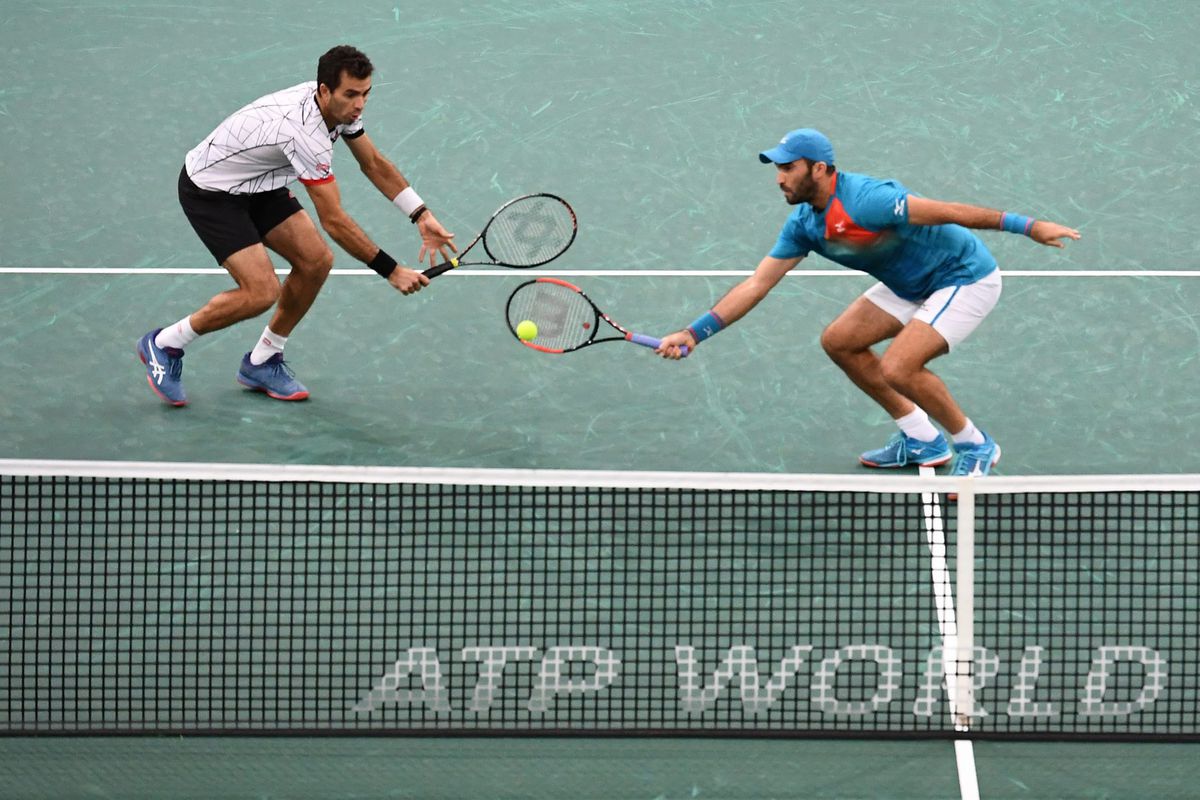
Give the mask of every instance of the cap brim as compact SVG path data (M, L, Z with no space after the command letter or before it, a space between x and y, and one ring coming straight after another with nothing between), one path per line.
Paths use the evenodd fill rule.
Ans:
M777 147L759 153L759 158L761 163L766 164L770 163L779 164L791 163L795 159L781 147Z

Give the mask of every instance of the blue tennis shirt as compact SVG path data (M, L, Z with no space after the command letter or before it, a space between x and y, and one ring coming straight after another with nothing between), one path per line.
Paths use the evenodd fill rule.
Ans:
M835 190L825 211L818 212L808 203L799 204L787 219L769 256L781 259L803 257L814 251L840 265L871 274L899 296L910 301L921 301L941 288L971 284L995 271L998 263L979 238L962 226L951 224L928 226L908 224L908 190L899 182L839 171L835 175Z

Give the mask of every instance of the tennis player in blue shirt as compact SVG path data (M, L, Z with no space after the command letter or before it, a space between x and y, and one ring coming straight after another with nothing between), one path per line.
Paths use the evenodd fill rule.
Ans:
M980 239L967 229L997 229L1024 235L1041 244L1062 248L1066 239L1078 240L1081 234L1060 224L975 206L933 200L916 195L899 183L836 170L831 141L817 130L801 129L789 132L778 145L759 154L760 161L776 165L777 182L788 203L794 206L773 248L754 272L687 328L664 338L658 353L668 358L680 358L682 345L692 348L748 313L792 269L812 251L846 267L868 273L878 280L825 329L820 340L824 350L852 381L890 414L900 430L881 448L863 453L859 460L868 467L938 466L954 459L952 475L986 475L1001 456L1000 446L965 415L944 384L926 365L966 339L991 311L1000 296L1002 282L996 261ZM871 346L888 339L894 340L879 357ZM951 434L953 446L932 423L930 418Z

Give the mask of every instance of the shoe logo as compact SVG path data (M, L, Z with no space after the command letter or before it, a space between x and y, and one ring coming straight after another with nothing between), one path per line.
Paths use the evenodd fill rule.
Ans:
M925 447L919 448L913 448L909 451L914 455L920 455L925 451Z
M156 384L161 385L162 381L165 376L165 369L161 363L157 360L153 346L148 348L150 356L150 364L152 372L152 376Z

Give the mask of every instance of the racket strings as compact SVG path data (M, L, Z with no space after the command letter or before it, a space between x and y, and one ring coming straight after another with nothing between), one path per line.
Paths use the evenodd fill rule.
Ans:
M519 289L511 296L508 308L508 322L513 331L521 321L530 320L536 324L538 331L533 344L553 350L568 350L585 344L596 334L597 316L592 304L584 297L572 289L551 282L533 282Z
M563 252L572 242L575 230L574 216L569 207L557 198L537 196L522 199L502 209L490 223L484 235L485 248L497 263L515 266L533 266L547 262Z

